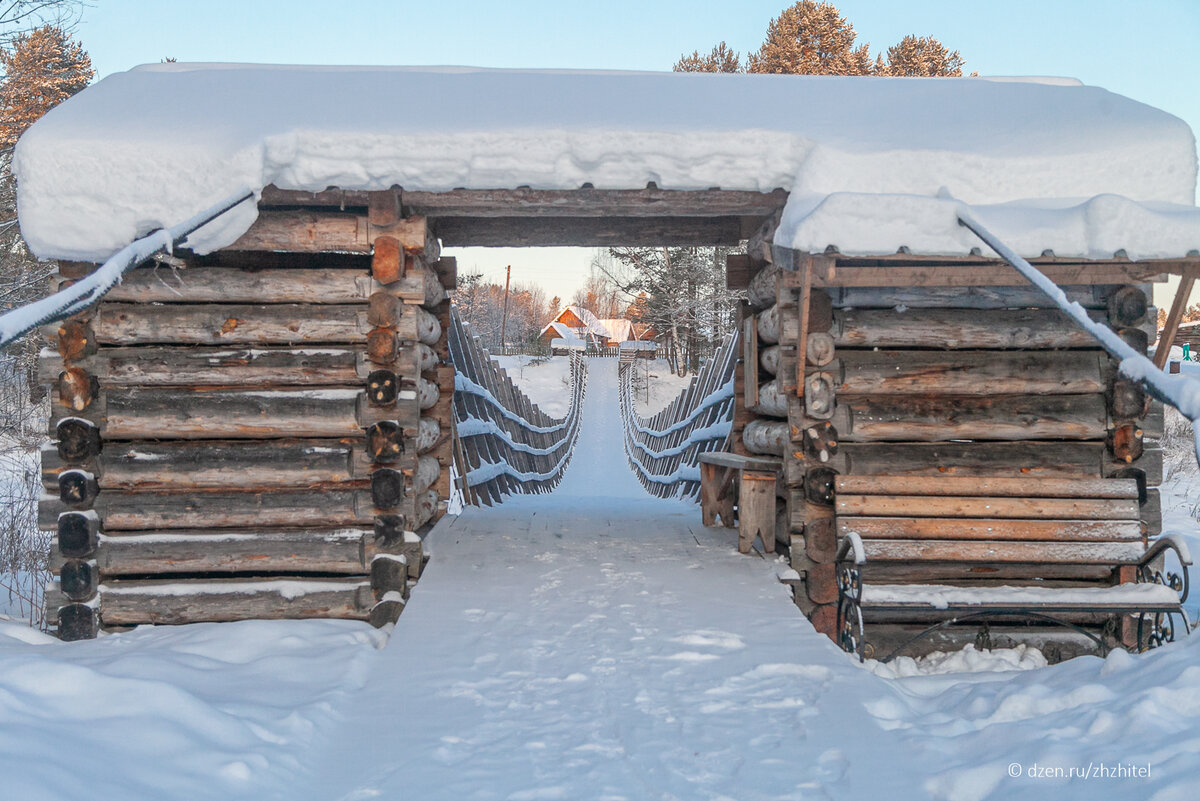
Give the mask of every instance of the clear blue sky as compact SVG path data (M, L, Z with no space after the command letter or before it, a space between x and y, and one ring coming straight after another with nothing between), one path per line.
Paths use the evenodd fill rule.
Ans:
M463 0L343 0L95 0L76 32L101 76L169 56L184 61L362 64L454 64L499 67L539 67L667 70L681 53L708 49L721 39L740 52L758 48L770 19L791 3L786 0L736 0L714 4L697 0L518 0L474 2ZM1200 0L837 0L838 6L874 54L909 34L932 35L963 54L967 69L986 75L1054 75L1074 77L1167 110L1200 131ZM715 114L770 115L770 109L714 109ZM548 267L530 268L550 284ZM492 276L504 265L480 264ZM566 294L566 288L547 286L551 294Z

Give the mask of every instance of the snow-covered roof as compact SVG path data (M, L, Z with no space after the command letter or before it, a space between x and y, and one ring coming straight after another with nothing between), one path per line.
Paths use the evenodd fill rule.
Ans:
M570 312L583 323L582 327L586 333L598 336L605 337L609 336L608 331L599 319L589 310L580 306L574 305L569 305L557 314L556 320L560 318L566 313Z
M652 181L664 189L791 190L776 243L810 252L834 245L846 254L965 252L979 244L954 221L955 200L972 205L977 218L1024 253L1107 257L1124 248L1131 257L1178 256L1200 246L1200 216L1195 209L1196 153L1193 134L1183 121L1142 103L1073 81L1036 79L936 79L505 70L446 67L312 67L175 63L149 65L109 76L50 112L21 138L15 157L22 230L37 256L93 260L105 257L150 227L177 222L244 187L319 190L327 187L440 191L465 188L639 189ZM230 244L254 222L257 209L246 204L196 233L188 243L202 253Z
M557 321L552 321L543 328L539 333L539 339L549 331L554 331L560 338L568 340L579 340L579 337L575 334L575 329Z
M600 319L598 322L603 326L607 333L608 339L619 342L635 339L632 323L628 319L619 318L615 319Z

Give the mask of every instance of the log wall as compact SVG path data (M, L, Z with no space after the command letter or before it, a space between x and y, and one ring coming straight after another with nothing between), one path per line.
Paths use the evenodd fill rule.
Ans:
M379 626L396 619L423 565L422 535L446 508L452 451L454 373L446 341L455 271L421 217L401 217L394 193L373 193L350 229L305 228L306 212L263 210L259 222L234 246L206 257L180 253L174 263L137 268L95 308L52 327L40 363L41 379L52 386L51 444L44 452L39 524L57 533L51 560L59 579L46 597L63 639L88 638L102 627L250 618L335 617L369 620ZM64 262L59 284L85 274L91 266Z
M1136 478L1139 489L1139 516L1148 535L1157 533L1162 525L1156 486L1162 481L1162 407L1117 374L1115 361L1005 265L973 257L961 261L913 256L869 260L827 255L790 257L784 270L769 246L771 221L751 241L749 270L739 259L729 272L747 275L747 349L739 370L740 449L785 457L777 538L790 548L792 566L805 578L796 585L796 602L819 630L834 635L837 594L833 561L839 537L833 485L837 476L970 476ZM1065 292L1136 347L1145 348L1155 329L1145 268L1125 262L1060 263L1044 258L1039 266L1074 282Z

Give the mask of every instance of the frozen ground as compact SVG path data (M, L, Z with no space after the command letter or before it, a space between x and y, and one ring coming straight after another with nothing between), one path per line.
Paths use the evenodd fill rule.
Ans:
M16 626L0 626L0 773L7 796L35 801L73 797L105 799L431 799L529 801L540 799L954 799L958 801L1041 798L1191 800L1200 772L1200 637L1142 656L1088 657L1049 667L1033 652L960 653L916 663L861 667L811 630L776 579L781 563L737 554L732 531L700 527L695 506L647 497L623 464L613 360L593 360L579 450L557 492L467 512L430 535L433 559L389 640L362 624L330 622L210 624L139 631L66 645ZM1113 777L1118 767L1150 768L1148 777ZM1062 778L1030 776L1047 767ZM1066 779L1072 769L1094 778Z

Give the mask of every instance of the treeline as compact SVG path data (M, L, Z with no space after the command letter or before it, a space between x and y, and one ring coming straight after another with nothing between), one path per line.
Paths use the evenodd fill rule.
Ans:
M800 0L770 21L765 38L757 51L747 53L744 60L723 41L704 54L697 50L681 56L672 69L683 72L704 72L904 77L961 77L964 61L957 50L951 51L933 36L909 35L872 59L869 44L857 44L857 35L852 25L833 4L814 0Z

